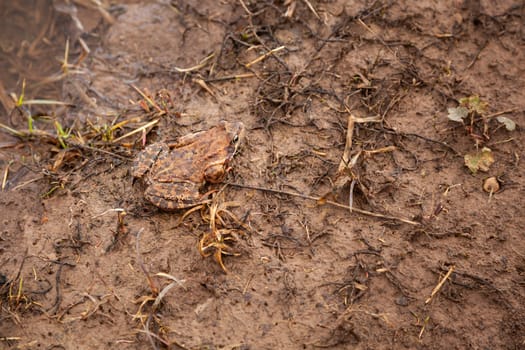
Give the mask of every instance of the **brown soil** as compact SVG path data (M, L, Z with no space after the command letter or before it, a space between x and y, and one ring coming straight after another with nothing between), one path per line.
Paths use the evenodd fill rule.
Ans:
M5 179L0 197L0 348L15 349L318 349L525 349L525 151L525 1L361 1L325 0L259 1L245 0L135 1L98 8L90 1L55 2L27 1L3 2L0 38L2 71L0 91L2 105L0 141L0 176ZM210 231L208 212L193 212L180 223L182 212L161 212L144 200L140 185L130 179L130 162L145 142L165 140L213 126L220 120L241 121L246 125L246 137L226 181L246 186L227 186L217 197L239 221L222 212L221 228L235 231L235 241L225 241L236 255L223 255L227 274L213 258L199 254L199 239ZM489 106L463 125L447 118L447 108L458 106L458 99L476 95ZM483 147L490 148L495 161L486 172L470 173L463 156ZM347 140L349 116L376 119L354 124L349 158L359 155L355 163L338 171ZM25 99L61 100L72 105L15 105L9 94L19 95L25 78ZM351 197L354 208L418 223L376 217L332 205L331 200L348 206ZM482 189L483 179L496 175L502 188L491 196ZM120 140L115 139L157 118L156 126ZM59 144L55 121L73 132ZM497 121L496 116L511 118L518 126L511 132ZM138 90L154 98L160 111L148 104ZM68 69L63 68L66 37L69 38ZM27 132L29 115L37 131ZM289 194L323 198L317 201Z

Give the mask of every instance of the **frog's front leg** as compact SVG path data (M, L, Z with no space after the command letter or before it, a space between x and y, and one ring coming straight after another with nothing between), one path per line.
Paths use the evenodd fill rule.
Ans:
M204 172L204 176L206 181L210 183L219 183L223 181L225 177L228 170L227 166L227 162L223 162L225 163L220 163L211 165L206 168Z
M164 210L173 210L193 207L206 201L205 195L201 195L199 192L199 186L192 182L188 181L182 182L169 182L163 183L157 182L150 185L146 190L144 194L146 199L150 201L154 205Z
M169 153L169 147L164 143L158 142L160 143L154 143L148 146L139 153L135 159L131 169L131 173L133 177L139 178L143 176L150 170L157 159L164 152Z

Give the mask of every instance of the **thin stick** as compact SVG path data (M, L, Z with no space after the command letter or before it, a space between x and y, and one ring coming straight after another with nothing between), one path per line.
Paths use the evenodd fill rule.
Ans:
M153 280L149 274L143 262L142 257L140 251L140 236L144 228L140 228L136 236L136 250L137 262L148 281L151 290L153 294L154 295L158 295L158 289L155 284Z
M256 77L256 74L252 73L247 73L243 74L233 75L228 76L218 77L206 79L203 81L207 83L214 82L224 81L231 80L235 80L239 79L246 78Z
M446 274L443 278L434 288L431 293L431 295L425 302L425 304L427 304L431 301L435 294L439 293L438 292L442 287L445 282L450 276L454 270L455 266L451 266Z
M360 24L367 30L375 36L389 51L393 53L394 51L387 45L386 44L382 38L383 37L380 37L378 33L377 33L370 27L366 24L365 24L361 18L358 18L357 21Z
M239 1L241 4L241 5L245 11L249 16L252 16L253 14L247 7L243 0L239 0Z
M318 197L310 196L298 193L287 191L273 189L255 186L239 184L235 183L226 183L229 185L237 187L250 189L268 192L288 195L305 199L313 200L318 202L322 201L333 206L349 210L351 208L349 206L345 205ZM365 215L384 219L401 221L401 222L413 225L420 225L420 223L406 219L377 213L353 207L351 211Z
M488 43L488 40L485 40L485 41L481 46L477 52L474 57L471 61L467 66L465 69L466 70L470 69L476 62L478 60L479 56L481 53L486 47Z
M517 108L512 108L514 109L510 109L497 112L490 114L484 117L487 119L488 119L499 116L505 114L512 113L517 111Z
M42 175L35 178L29 180L16 186L11 189L13 191L15 191L27 185L32 183L43 179L45 177Z
M286 48L285 46L282 46L278 47L269 51L256 59L246 64L245 65L246 68L248 68L253 65L265 59L269 56L273 54Z

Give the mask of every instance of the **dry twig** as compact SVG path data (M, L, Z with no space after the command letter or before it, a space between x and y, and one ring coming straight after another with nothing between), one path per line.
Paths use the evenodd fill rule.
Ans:
M452 265L449 269L445 276L439 282L434 288L431 293L430 297L425 301L425 304L428 304L432 299L439 291L442 287L446 281L450 276L454 270L455 267Z
M305 199L313 200L319 203L324 203L329 204L333 206L350 210L349 206L325 199L321 197L316 197L293 192L273 189L256 186L233 183L226 183L229 185L237 187L250 189L274 193L288 195ZM373 212L353 207L352 211L368 216L376 217L383 219L399 221L405 223L413 225L421 225L420 223L407 219Z

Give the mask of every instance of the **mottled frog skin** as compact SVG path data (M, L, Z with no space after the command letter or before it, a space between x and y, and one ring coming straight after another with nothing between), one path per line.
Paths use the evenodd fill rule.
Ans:
M162 142L151 144L138 154L134 161L131 172L135 178L142 178L146 185L145 198L154 205L164 210L174 210L192 207L203 203L208 200L208 196L200 194L200 190L205 183L219 183L223 181L229 168L229 163L238 149L239 144L244 135L244 125L240 122L230 122L222 121L216 126L208 130L186 135L169 144Z

